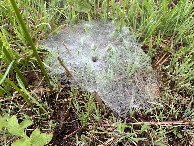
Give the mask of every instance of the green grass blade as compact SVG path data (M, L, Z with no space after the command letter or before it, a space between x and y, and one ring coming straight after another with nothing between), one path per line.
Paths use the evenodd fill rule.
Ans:
M122 31L122 27L124 22L124 14L125 10L126 0L124 0L124 3L122 16L121 20L120 31L119 29L120 33Z
M47 113L48 115L48 113L43 107L35 98L30 95L30 94L25 88L20 79L21 78L19 78L16 76L19 86L20 86L25 94L26 95L29 97L30 97L30 100L31 98L33 102L37 104L37 106L38 106L44 110L46 114Z
M107 13L106 11L107 15L106 16L106 20L108 20L108 16L109 8L109 1L111 0L107 0Z
M46 26L48 26L51 30L51 25L50 27L49 23L42 23L38 25L36 31L33 33L32 38L37 34L38 34L39 30L40 32L42 28Z
M11 97L11 93L6 89L0 85L0 98L4 97L5 94L3 93L7 93L7 96L10 97Z
M14 43L20 47L20 49L21 49L26 53L28 52L23 48L25 47L22 47L11 35L7 32L8 31L3 28L1 28L2 32L3 33L9 37Z
M3 77L0 81L0 86L2 84L9 72L15 60L13 60L8 67Z
M32 104L26 95L15 85L12 81L7 78L5 78L5 82L6 80L14 89L15 87L15 91L16 89L24 98L28 103L29 105L33 105ZM3 76L4 75L0 74L0 77L3 78Z
M15 62L13 62L13 67L16 72L22 81L26 88L27 86L28 88L28 84L23 76L20 71ZM1 40L0 43L0 47L3 47L3 51L6 57L10 63L14 60L13 59L6 48L3 46Z
M43 73L48 85L49 85L50 90L52 93L52 90L53 92L52 87L50 83L49 78L46 71L40 58L34 44L32 40L25 24L20 13L16 3L15 0L11 0L8 2L10 2L20 23L22 28L27 40L29 43L38 62L42 71L42 73Z

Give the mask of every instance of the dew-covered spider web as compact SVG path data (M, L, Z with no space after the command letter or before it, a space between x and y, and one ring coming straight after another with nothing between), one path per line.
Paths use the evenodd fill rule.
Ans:
M96 91L104 102L116 113L121 116L126 116L126 114L130 108L150 109L152 105L151 103L155 96L156 81L152 74L152 68L149 61L149 57L144 53L139 44L135 42L132 35L127 27L123 27L122 32L117 31L114 23L110 22L106 23L102 22L95 22L91 23L87 22L83 22L72 27L66 27L49 38L42 43L48 51L52 52L49 58L49 63L47 60L48 69L51 76L61 75L61 80L67 80L71 79L64 73L66 72L57 59L58 55L57 47L58 45L60 56L64 63L74 76L75 80L70 81L75 85L76 84L83 89L92 92ZM63 45L63 40L68 49Z

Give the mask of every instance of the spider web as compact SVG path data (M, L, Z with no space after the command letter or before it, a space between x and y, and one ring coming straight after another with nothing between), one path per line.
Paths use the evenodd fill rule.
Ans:
M130 108L150 109L152 106L151 102L152 102L155 96L155 88L157 83L152 73L152 68L149 62L149 57L144 53L139 44L135 42L132 35L127 27L123 27L122 32L117 32L115 25L111 22L105 23L100 21L91 23L87 22L83 22L72 27L65 28L67 32L60 31L42 43L46 49L53 53L46 65L51 67L49 71L51 76L61 75L61 79L66 80L70 80L65 74L64 68L59 64L57 50L58 45L60 56L64 63L74 75L76 82L72 81L72 84L77 85L83 89L92 92L96 91L104 102L107 105L120 116L124 117ZM71 52L69 52L62 43L63 40Z

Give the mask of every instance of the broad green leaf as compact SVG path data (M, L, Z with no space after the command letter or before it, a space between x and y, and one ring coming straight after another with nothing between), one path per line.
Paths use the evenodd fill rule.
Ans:
M52 140L53 136L53 134L51 133L47 135L46 138L46 144L47 144Z
M46 143L46 134L44 134L46 133L42 134L39 136L33 137L31 141L32 145L33 146L44 146Z
M25 120L19 125L22 126L20 127L24 129L33 124L34 123L30 120Z
M1 132L3 127L7 127L7 123L5 118L0 115L0 130Z
M7 128L8 126L8 131L12 134L14 135L21 136L24 134L24 128L23 128L18 124L18 120L15 115L11 117L8 121L8 125Z
M38 131L34 132L37 134L32 134L37 136L33 136L31 140L32 146L44 146L46 143L46 133L38 134L40 131L36 129Z
M23 138L21 139L20 139L11 144L11 146L31 146L30 140L27 140Z
M53 135L53 134L46 135L46 133L43 133L41 134L39 129L38 128L34 130L31 135L31 142L33 146L42 146L49 143L52 139Z
M40 135L40 130L37 128L32 132L31 137L32 138Z

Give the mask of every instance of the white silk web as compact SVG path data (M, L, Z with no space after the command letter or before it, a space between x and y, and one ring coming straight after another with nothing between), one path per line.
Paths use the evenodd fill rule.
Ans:
M56 34L45 41L43 43L46 49L52 52L52 56L50 56L49 63L46 64L50 67L50 75L62 75L61 79L68 80L68 76L64 76L65 70L60 64L58 60L57 45L59 49L60 56L64 63L73 74L79 86L80 87L90 92L96 91L104 102L107 105L120 116L125 116L131 107L146 109L151 108L151 103L155 95L156 81L152 74L152 68L149 62L149 57L144 53L139 44L135 42L128 28L124 26L121 33L116 30L114 23L93 22L93 23L84 22L73 27L64 28L66 32L60 31ZM70 50L70 53L64 45L63 46L62 40Z

